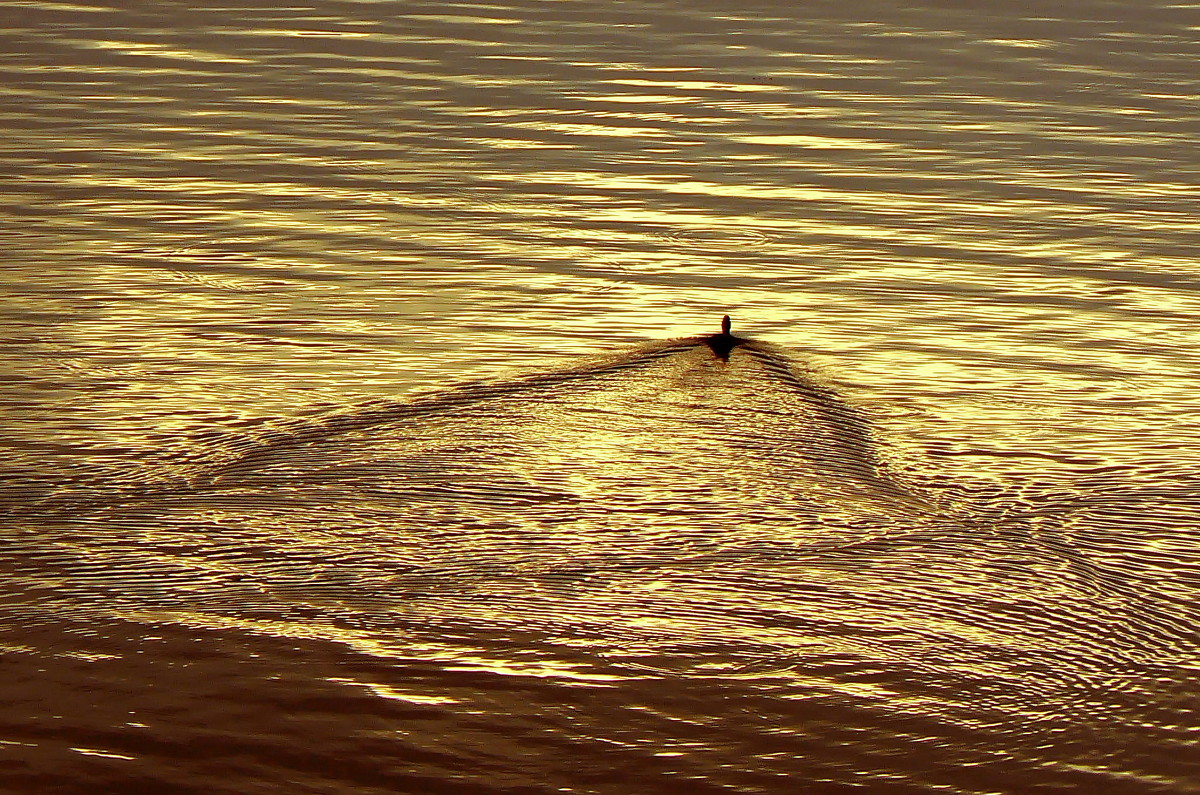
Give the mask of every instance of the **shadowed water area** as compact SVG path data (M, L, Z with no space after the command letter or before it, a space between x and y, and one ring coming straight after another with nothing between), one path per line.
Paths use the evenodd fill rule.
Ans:
M294 6L14 2L0 5L0 208L5 286L0 444L0 789L17 792L328 793L1026 792L1183 793L1200 791L1200 475L1196 136L1200 131L1200 8L1182 3L924 3L579 3L324 2Z

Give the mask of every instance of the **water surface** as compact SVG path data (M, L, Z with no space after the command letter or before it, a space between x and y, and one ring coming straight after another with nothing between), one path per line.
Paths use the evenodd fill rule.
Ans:
M959 4L579 3L322 2L306 6L11 2L0 9L5 341L0 633L6 664L0 719L0 781L17 791L416 792L1189 792L1198 791L1198 479L1196 135L1200 128L1199 9L1183 3L1021 2L998 9ZM722 358L705 342L727 312L744 342Z

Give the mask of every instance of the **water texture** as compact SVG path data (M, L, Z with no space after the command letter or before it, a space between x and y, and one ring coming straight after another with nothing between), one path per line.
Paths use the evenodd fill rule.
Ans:
M1200 537L1197 246L1200 8L1189 4L1071 3L593 3L320 2L312 5L0 2L0 225L4 282L0 460L0 790L17 792L328 793L1024 792L1181 793L1200 791ZM715 335L728 312L737 338Z

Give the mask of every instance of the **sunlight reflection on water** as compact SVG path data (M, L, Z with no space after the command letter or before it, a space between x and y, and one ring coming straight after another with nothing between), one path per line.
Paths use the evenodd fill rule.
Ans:
M1196 19L1188 6L1024 3L989 15L958 4L806 4L804 13L710 0L693 5L332 3L305 9L248 3L135 9L86 3L12 2L3 36L6 281L5 508L3 627L13 717L0 741L17 763L13 786L118 789L138 780L174 791L269 791L299 780L312 790L670 792L681 786L759 792L811 785L1024 792L1039 787L1181 793L1200 781L1187 753L1198 724L1195 686L1197 394ZM651 342L715 332L728 311L739 334L773 343L720 362L700 346ZM204 481L204 466L244 455L228 480Z

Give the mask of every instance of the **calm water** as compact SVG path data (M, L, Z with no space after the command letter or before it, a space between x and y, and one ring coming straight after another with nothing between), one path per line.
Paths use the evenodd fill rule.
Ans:
M1200 792L1200 388L1200 252L1196 224L1200 169L1200 5L1168 2L862 3L832 2L386 2L97 4L8 0L0 6L4 378L0 550L0 789L13 792L348 793ZM727 311L742 342L724 358L705 343Z

